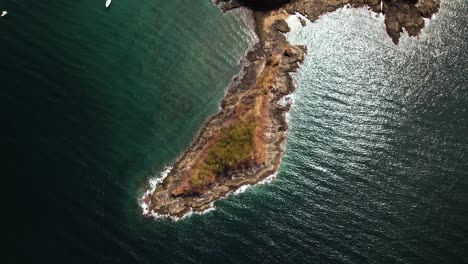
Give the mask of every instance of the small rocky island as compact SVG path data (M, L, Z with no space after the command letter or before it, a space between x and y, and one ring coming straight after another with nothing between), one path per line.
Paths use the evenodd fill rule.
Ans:
M245 185L258 183L277 171L283 154L282 144L285 140L287 127L285 116L291 104L283 98L295 89L290 73L296 71L304 58L306 47L291 45L283 34L290 30L285 20L292 14L299 13L313 22L326 13L334 11L347 5L351 7L367 7L375 12L384 14L386 29L393 42L397 45L404 28L410 36L417 36L424 26L424 18L429 18L439 10L440 0L254 0L216 0L215 3L224 11L244 6L252 11L258 42L243 60L243 70L233 81L221 103L221 110L207 120L190 147L177 161L165 179L142 198L145 205L145 214L150 215L181 217L190 212L199 212L209 209L216 200ZM305 19L300 22L305 25Z

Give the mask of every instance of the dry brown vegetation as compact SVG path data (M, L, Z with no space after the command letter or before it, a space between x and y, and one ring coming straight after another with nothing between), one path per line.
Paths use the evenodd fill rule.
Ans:
M201 192L212 184L220 177L225 177L241 167L246 167L254 165L262 165L265 161L265 153L264 132L270 123L269 104L268 100L270 90L276 82L277 68L282 56L273 56L264 68L253 88L247 93L243 97L236 106L234 113L232 117L224 121L224 124L205 146L197 160L193 162L194 166L190 169L185 178L171 194L175 196L184 195L193 195Z

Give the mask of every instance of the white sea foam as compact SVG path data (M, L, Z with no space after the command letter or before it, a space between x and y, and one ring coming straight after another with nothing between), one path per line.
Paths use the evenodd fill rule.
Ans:
M269 183L271 183L277 176L277 172L274 173L268 176L262 180L253 185L249 184L244 185L240 187L236 190L227 194L226 197L232 194L233 195L237 195L245 192L252 187L259 185L263 185Z
M273 180L277 178L278 172L276 172L272 174L267 177L261 181L256 184L260 185L267 184L272 182Z
M152 193L156 190L158 184L163 182L163 181L168 175L172 169L172 166L168 166L164 171L160 173L160 177L156 177L149 179L149 187L139 200L139 204L142 209L143 213L143 215L148 215L149 213L150 198Z
M206 214L216 209L213 204L213 201L206 210L200 211L193 211L193 209L191 207L189 211L182 216L181 217L173 216L166 214L159 214L153 211L150 214L153 218L158 219L164 218L169 219L176 221L182 220L189 217L193 215L201 215Z
M323 172L328 172L328 170L327 169L320 166L314 165L312 165L313 168L319 170Z
M281 106L284 100L285 104L290 104L290 107L293 107L294 103L295 104L297 96L297 94L296 92L292 92L292 93L283 97L279 102L278 102ZM286 111L285 114L285 120L288 125L290 122L290 111ZM291 74L294 81L294 83L293 85L297 87L296 82L296 78L297 78L296 74L298 73L294 73L292 74Z
M151 216L156 219L164 218L169 219L176 221L182 220L189 217L193 215L201 215L206 214L215 210L217 208L213 205L216 201L210 203L208 208L202 211L194 211L190 208L189 212L185 213L182 217L173 216L166 214L159 214L153 211L149 212L148 208L149 204L143 200L152 194L157 188L157 184L161 183L165 179L171 170L173 168L169 166L166 170L161 173L161 177L157 178L153 178L149 180L150 187L145 193L140 200L140 206L143 211L143 215L147 216ZM249 184L244 185L240 187L236 190L229 192L223 197L218 200L222 200L227 198L232 195L235 196L245 192L252 187L259 185L263 185L272 182L277 176L277 171L264 179L253 185Z
M232 193L233 195L237 195L243 193L248 189L253 186L249 184L245 185L244 185L239 188Z

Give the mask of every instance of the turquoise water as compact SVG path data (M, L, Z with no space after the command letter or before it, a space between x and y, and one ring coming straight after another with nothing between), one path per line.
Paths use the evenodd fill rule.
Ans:
M382 19L362 9L336 11L304 29L293 22L290 41L309 45L309 55L296 78L298 87L289 119L291 128L281 169L276 180L216 203L216 210L175 222L143 218L137 202L148 180L172 163L189 144L205 118L216 111L225 88L239 70L238 61L255 39L239 13L222 14L207 1L114 1L110 9L104 10L104 1L45 2L1 1L0 8L10 12L0 20L0 55L1 99L3 125L1 135L6 170L3 177L5 213L6 263L48 262L53 263L431 263L466 263L468 204L468 110L467 3L463 0L444 2L441 11L418 39L405 38L395 47L385 32Z

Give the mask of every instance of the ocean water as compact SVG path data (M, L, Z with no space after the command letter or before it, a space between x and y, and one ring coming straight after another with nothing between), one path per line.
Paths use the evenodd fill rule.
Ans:
M400 46L394 46L386 34L382 19L364 9L341 9L304 28L293 18L290 22L293 29L288 38L309 48L307 59L295 77L297 84L293 107L289 115L290 128L285 155L278 176L273 182L252 188L216 203L216 210L176 222L142 217L138 200L150 180L173 162L188 145L206 118L217 110L225 88L239 69L238 61L255 39L242 12L223 14L207 0L140 1L114 0L110 9L105 10L103 1L8 1L0 1L0 10L9 10L8 15L0 20L1 134L3 157L3 237L6 242L2 263L256 263L468 263L468 39L468 3L464 0L444 1L441 10L418 39L403 37Z

